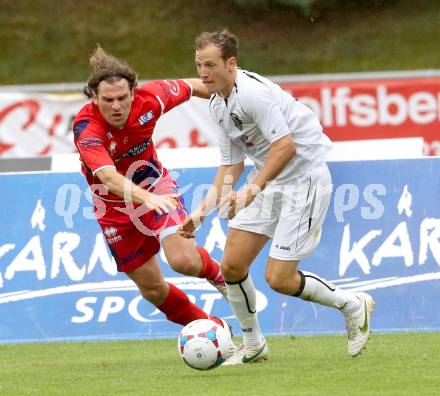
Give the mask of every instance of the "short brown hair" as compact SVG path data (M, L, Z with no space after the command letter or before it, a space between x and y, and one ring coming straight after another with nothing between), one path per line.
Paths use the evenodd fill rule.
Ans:
M212 32L204 32L199 35L195 40L195 50L201 49L205 47L210 44L214 44L216 46L220 49L222 54L222 58L225 60L231 57L237 58L239 46L239 42L237 37L227 29L223 29Z
M93 98L93 96L98 94L98 87L101 81L105 81L111 83L125 78L128 82L130 90L131 90L137 86L137 80L138 76L126 62L106 53L107 52L98 45L90 57L90 65L92 72L88 79L87 84L82 91L87 98Z

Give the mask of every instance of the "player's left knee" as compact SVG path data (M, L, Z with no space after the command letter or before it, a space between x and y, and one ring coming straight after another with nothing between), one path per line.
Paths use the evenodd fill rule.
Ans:
M274 291L281 292L284 286L284 281L282 278L275 275L270 274L266 274L266 280L269 285Z
M280 274L272 273L266 273L266 280L270 287L275 291L284 294L289 294L291 290L292 284L291 286L291 282L289 282L289 278L284 276Z
M233 282L241 280L245 277L247 273L247 269L230 260L223 258L221 266L222 273L224 277L227 281L229 281Z

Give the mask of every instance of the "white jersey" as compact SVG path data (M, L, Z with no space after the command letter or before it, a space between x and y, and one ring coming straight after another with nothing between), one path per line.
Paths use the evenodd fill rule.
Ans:
M272 183L277 184L285 184L308 172L314 167L325 161L325 157L331 146L331 141L324 133L318 119L310 109L283 90L276 84L258 74L238 69L236 79L231 93L228 98L224 99L217 94L211 95L210 110L215 122L220 126L218 138L222 164L229 165L242 162L246 156L253 160L257 171L261 169L266 159L272 143L291 133L296 146L296 154L287 164L283 170Z

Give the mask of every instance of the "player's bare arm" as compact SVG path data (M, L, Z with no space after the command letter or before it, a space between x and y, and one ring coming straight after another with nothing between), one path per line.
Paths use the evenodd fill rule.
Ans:
M287 135L272 144L263 167L252 180L242 189L236 192L231 192L229 197L223 197L220 205L223 209L223 213L231 220L237 212L250 204L258 193L264 189L267 183L276 178L281 172L289 161L293 158L296 153L296 147L291 135Z
M195 96L206 99L210 99L210 94L209 94L207 89L204 84L203 84L201 79L195 78L189 78L184 80L192 86L192 95Z
M96 172L96 175L99 179L108 189L112 193L117 195L126 200L128 199L135 203L145 205L149 210L153 210L160 214L167 213L171 210L177 208L177 194L168 194L160 195L151 193L141 188L119 173L112 167L107 167Z
M243 172L244 168L244 162L230 165L221 165L217 172L211 187L196 210L193 211L187 218L178 231L179 235L186 238L194 238L194 232L198 226L199 227L206 217L214 210L219 207L220 202L222 202L222 198L228 196Z
M260 191L264 189L267 183L274 179L279 175L286 165L296 154L296 146L291 135L289 134L272 143L266 160L262 168L250 183L259 187Z

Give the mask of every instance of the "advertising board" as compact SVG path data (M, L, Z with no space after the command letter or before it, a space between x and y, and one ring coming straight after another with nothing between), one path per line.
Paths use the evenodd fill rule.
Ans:
M2 190L0 213L0 343L65 340L93 340L174 337L180 327L167 321L162 313L141 298L134 284L124 274L118 274L104 238L94 218L90 195L80 173L36 173L0 175ZM440 291L440 201L437 197L440 186L440 157L406 160L385 160L329 163L334 184L332 199L325 223L321 243L312 255L301 263L301 268L316 273L344 289L368 291L376 300L377 306L371 322L374 331L440 330L440 313L437 302ZM268 249L267 245L254 262L251 271L257 291L259 316L264 334L319 334L345 331L343 317L338 311L276 293L270 289L263 278ZM193 300L208 313L228 318L236 329L238 328L229 305L213 287L203 280L180 275L170 270L162 251L159 255L165 278L187 292ZM188 168L172 170L179 184L189 211L197 205L215 173L215 168ZM228 223L212 214L197 233L197 242L208 250L215 259L222 258Z

